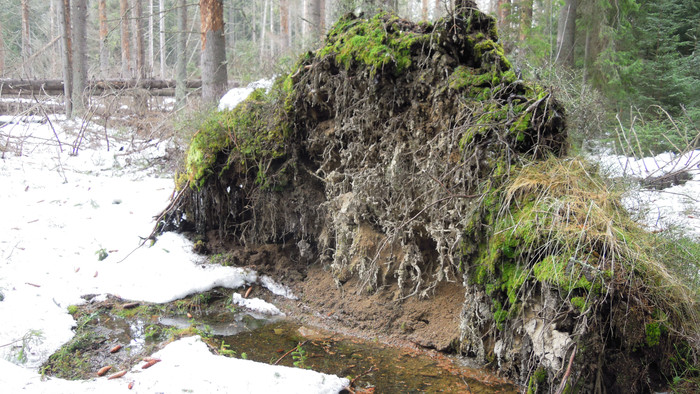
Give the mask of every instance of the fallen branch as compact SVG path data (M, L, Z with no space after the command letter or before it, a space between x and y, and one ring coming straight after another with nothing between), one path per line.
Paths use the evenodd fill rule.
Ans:
M307 340L305 340L305 341L299 344L284 354L271 365L278 365L279 362L287 356L296 350L300 347L304 345L309 341Z

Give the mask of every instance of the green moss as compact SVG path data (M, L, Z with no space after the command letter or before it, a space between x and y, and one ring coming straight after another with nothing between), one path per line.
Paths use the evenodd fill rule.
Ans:
M357 18L351 14L345 16L338 21L328 34L326 46L318 51L318 56L334 55L337 63L342 65L346 68L350 68L355 61L370 67L370 76L374 76L378 72L390 67L394 74L398 75L411 66L411 48L416 45L421 45L428 42L430 35L411 31L403 31L399 24L399 17L386 13L379 13L369 20Z
M661 327L660 323L656 322L652 322L645 325L645 330L646 334L645 341L647 346L651 347L659 344L661 336Z
M79 309L77 305L69 305L67 309L67 312L72 315L75 316L79 311Z
M587 306L586 297L572 297L570 300L571 304L575 307L582 313L587 309Z
M266 183L265 172L268 162L284 155L285 141L289 134L289 126L282 120L275 103L284 96L284 89L291 89L290 84L283 80L269 95L262 89L256 90L233 110L215 111L201 124L191 141L185 163L189 184L194 189L201 189L210 175L220 175L221 171L229 169L231 165L241 165L241 172L247 172L250 161L264 172L258 175L259 183ZM216 162L224 160L225 164L217 169Z
M570 292L574 289L584 289L589 291L593 290L591 282L582 274L572 256L564 254L565 255L549 255L534 265L533 270L535 276L538 281L556 285L566 292Z

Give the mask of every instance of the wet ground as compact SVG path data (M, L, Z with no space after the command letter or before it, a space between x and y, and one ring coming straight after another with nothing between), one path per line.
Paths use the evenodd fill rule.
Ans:
M174 339L191 335L201 335L213 352L224 356L242 358L260 362L308 369L350 378L354 390L367 390L379 393L452 392L480 393L517 392L516 388L482 370L465 367L458 359L436 352L389 346L376 341L355 338L303 325L296 320L256 313L230 304L231 290L217 289L168 304L138 304L112 298L71 308L77 322L75 338L53 355L44 367L44 374L72 379L92 378L100 368L111 365L114 371L128 369Z

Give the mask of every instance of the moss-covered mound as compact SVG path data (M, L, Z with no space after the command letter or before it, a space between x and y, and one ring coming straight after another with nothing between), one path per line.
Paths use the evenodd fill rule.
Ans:
M279 79L269 92L257 91L233 111L216 113L200 127L191 144L183 174L178 177L180 192L165 221L184 230L194 230L202 238L251 245L279 243L298 245L297 261L327 265L338 286L367 293L393 287L395 302L411 297L429 297L438 284L448 281L463 283L466 295L461 318L460 353L491 363L533 391L556 390L559 384L584 391L651 390L673 374L672 354L694 355L697 308L694 296L674 281L642 240L648 237L629 220L614 194L579 161L565 158L567 145L563 110L547 88L517 79L498 42L494 19L479 12L471 2L459 2L463 5L448 17L433 24L416 24L383 12L367 20L349 13L332 27L322 48L304 55L291 73Z

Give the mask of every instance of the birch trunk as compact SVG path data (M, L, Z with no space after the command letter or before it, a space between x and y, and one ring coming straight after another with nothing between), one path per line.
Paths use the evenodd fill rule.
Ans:
M21 18L22 26L21 31L21 43L22 47L21 49L23 68L23 77L30 79L34 77L34 73L30 63L32 53L31 49L30 36L29 13L29 0L21 0Z
M164 0L159 0L159 48L160 70L160 75L162 79L165 79L166 53L165 55L166 48L165 41L165 7Z

